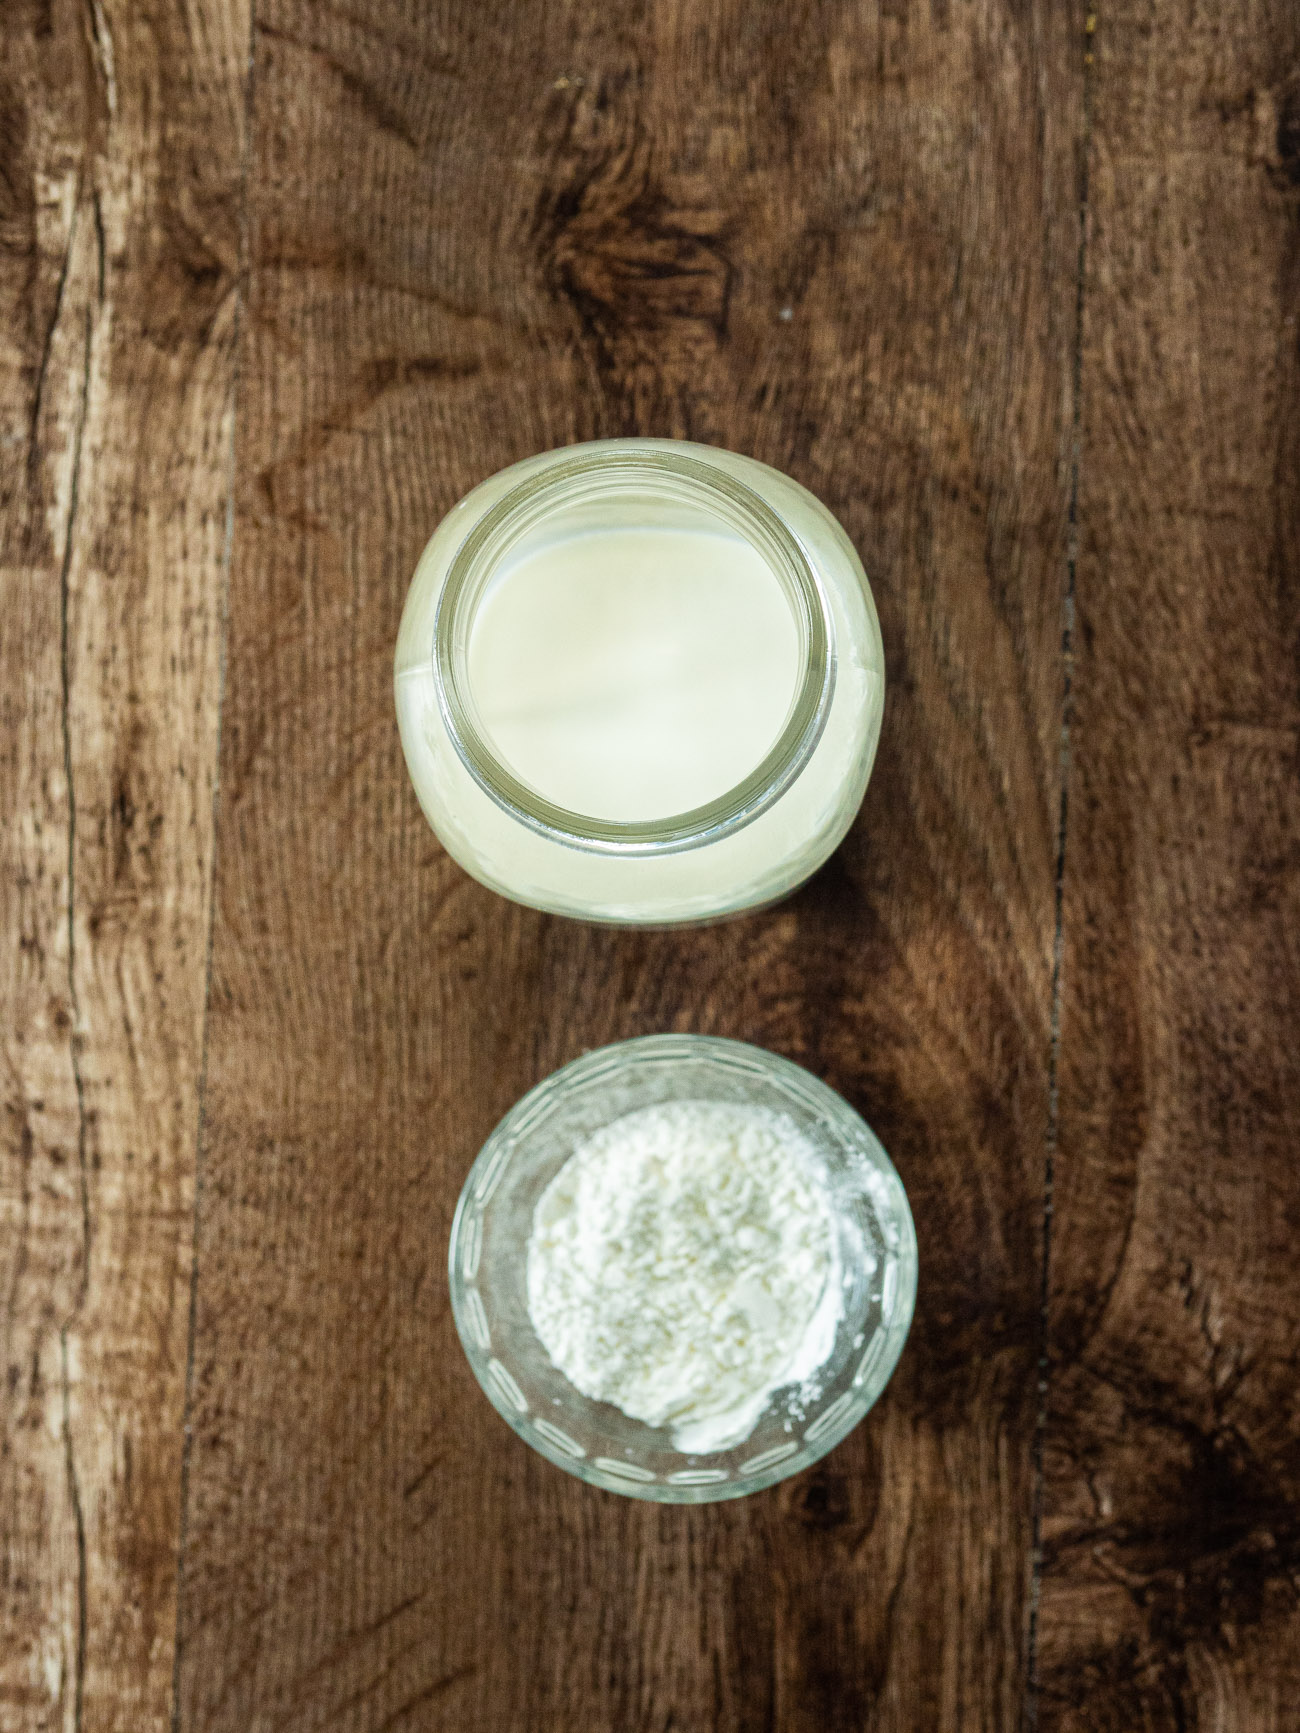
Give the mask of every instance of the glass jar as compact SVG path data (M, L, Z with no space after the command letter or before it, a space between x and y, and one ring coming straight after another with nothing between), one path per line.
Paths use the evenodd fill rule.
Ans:
M865 791L879 737L884 691L883 649L872 594L851 542L828 510L802 486L767 465L727 451L681 442L629 438L580 445L532 457L482 482L449 512L423 551L406 600L395 656L396 705L405 758L423 811L445 847L466 871L506 898L560 915L600 922L665 925L699 923L769 904L790 892L822 864L848 830ZM797 647L789 706L777 737L736 784L685 811L643 817L591 815L552 801L504 759L479 709L470 666L475 628L498 580L531 549L583 536L636 529L725 536L761 560L788 608Z

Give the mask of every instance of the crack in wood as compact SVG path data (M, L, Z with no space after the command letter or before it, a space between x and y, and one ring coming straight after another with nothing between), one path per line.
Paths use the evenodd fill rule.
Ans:
M67 241L56 284L53 308L46 332L38 365L31 418L31 435L28 448L28 471L34 474L40 462L41 452L39 430L50 363L55 337L59 326L75 243L80 206L80 178L74 193Z
M68 1040L78 1115L77 1148L82 1228L82 1260L73 1315L81 1310L89 1285L91 1230L87 1152L87 1114L80 1048L80 1013L76 971L76 806L71 729L70 582L80 490L84 430L88 412L93 336L92 316L88 308L85 315L85 345L79 406L74 434L67 523L60 573L60 607L61 713L68 822L67 875L68 884L67 907L68 987L72 1021Z
M68 1357L68 1333L66 1325L60 1332L62 1427L67 1488L74 1519L77 1557L77 1629L74 1682L74 1733L81 1733L83 1721L85 1668L87 1644L87 1558L84 1513L72 1439L69 1362Z
M110 117L115 117L117 112L117 89L113 38L101 0L87 0L87 22L91 51L102 81L106 106Z

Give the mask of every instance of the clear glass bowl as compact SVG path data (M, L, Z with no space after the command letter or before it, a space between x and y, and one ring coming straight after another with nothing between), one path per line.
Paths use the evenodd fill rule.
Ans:
M877 1137L840 1096L806 1070L770 1052L729 1039L660 1034L595 1050L556 1072L522 1098L492 1133L469 1172L453 1221L449 1254L450 1287L457 1330L473 1370L496 1410L527 1443L557 1466L605 1490L663 1503L708 1503L749 1494L804 1469L834 1447L870 1409L894 1370L911 1322L917 1282L917 1243L904 1187ZM566 1159L591 1133L627 1112L678 1099L761 1105L790 1115L817 1151L834 1207L846 1284L841 1322L814 1401L794 1388L776 1392L749 1437L733 1448L694 1456L675 1450L669 1430L651 1427L581 1393L552 1365L530 1322L526 1290L526 1253L537 1199Z

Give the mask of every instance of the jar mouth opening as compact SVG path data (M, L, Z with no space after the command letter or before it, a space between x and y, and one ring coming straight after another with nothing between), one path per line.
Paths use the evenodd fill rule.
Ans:
M432 666L442 720L459 759L485 794L524 826L566 846L605 854L649 855L680 851L712 843L752 822L779 799L807 763L824 730L835 686L835 647L829 609L823 589L801 544L765 500L721 468L686 454L636 451L587 452L551 466L514 486L479 521L454 556L436 608ZM474 701L468 670L469 627L492 579L507 556L538 525L565 506L598 504L631 493L695 505L745 539L761 556L783 591L798 633L800 674L783 726L771 749L741 781L708 803L647 822L603 819L555 804L519 778L494 749Z

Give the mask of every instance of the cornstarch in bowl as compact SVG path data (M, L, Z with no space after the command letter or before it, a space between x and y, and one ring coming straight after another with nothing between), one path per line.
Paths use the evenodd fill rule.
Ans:
M676 1449L689 1453L713 1451L743 1442L775 1389L808 1380L830 1353L842 1308L840 1261L828 1194L817 1171L814 1152L791 1118L764 1106L689 1101L667 1102L626 1115L594 1134L563 1166L538 1201L528 1253L528 1299L532 1325L555 1366L582 1392L654 1427L670 1427Z
M453 1222L448 1261L454 1317L470 1366L495 1408L531 1447L565 1470L606 1490L660 1502L703 1502L748 1494L801 1470L829 1450L862 1419L888 1382L910 1326L917 1276L915 1234L902 1183L875 1135L840 1095L802 1068L760 1048L708 1036L649 1036L588 1053L537 1085L499 1124L470 1170Z

